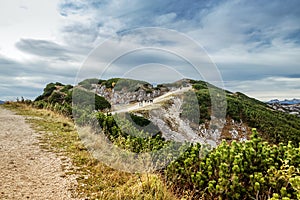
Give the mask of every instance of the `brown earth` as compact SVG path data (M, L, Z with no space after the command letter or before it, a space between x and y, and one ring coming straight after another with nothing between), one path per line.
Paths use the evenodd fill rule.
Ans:
M12 199L16 200L21 199L47 200L70 199L74 199L72 192L76 182L75 178L71 176L66 176L65 172L61 169L62 164L67 165L65 164L71 165L68 160L61 157L52 152L48 152L40 147L38 138L39 134L29 127L31 126L25 122L25 117L17 115L10 111L4 109L0 107L0 199Z

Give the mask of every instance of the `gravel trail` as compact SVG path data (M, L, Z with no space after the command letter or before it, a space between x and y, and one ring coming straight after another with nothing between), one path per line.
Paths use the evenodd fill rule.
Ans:
M69 161L63 161L54 153L45 151L39 147L38 133L31 129L29 125L25 121L25 117L16 115L12 112L0 107L0 199L12 199L16 200L21 199L48 200L71 199L71 189L76 184L76 180L67 177L61 168L61 165Z

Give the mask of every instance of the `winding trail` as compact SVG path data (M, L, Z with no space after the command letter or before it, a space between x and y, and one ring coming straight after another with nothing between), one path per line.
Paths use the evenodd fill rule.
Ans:
M172 96L182 94L187 91L192 90L192 86L188 86L190 87L184 87L180 89L175 90L162 95L153 99L153 103L145 104L144 104L141 106L137 103L121 105L113 105L113 112L110 113L113 114L128 112L140 110L149 110L160 107L160 103L172 98Z
M148 103L140 105L139 103L128 104L122 105L114 105L111 114L115 114L127 112L143 110L147 110L152 111L150 114L150 119L155 125L159 127L165 139L170 140L182 142L186 141L191 142L197 142L204 143L205 139L201 137L196 133L192 129L188 123L180 118L180 110L182 102L175 99L173 104L167 111L163 109L159 109L162 103L176 96L192 90L192 86L180 88L164 94L160 96L153 99L153 103ZM176 131L172 130L166 122L165 123L166 119L173 121L176 125L178 130Z
M70 190L76 181L66 177L65 174L61 168L61 164L65 162L60 159L55 153L45 151L39 147L38 133L31 129L29 125L25 121L25 117L17 115L10 111L4 109L0 107L0 199L12 199L16 200L21 199L27 199L42 200L46 199L50 200L65 199L72 199Z

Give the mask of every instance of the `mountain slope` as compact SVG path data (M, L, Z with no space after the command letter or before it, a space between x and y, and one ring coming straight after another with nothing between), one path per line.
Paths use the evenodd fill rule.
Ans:
M125 112L113 113L111 109L104 112L95 112L89 108L79 110L83 117L73 118L78 126L85 126L90 125L96 132L85 133L96 137L100 131L115 145L130 152L137 153L151 152L154 156L152 160L155 167L161 163L159 158L164 158L169 160L171 155L155 155L156 152L168 145L175 146L187 136L191 133L196 133L206 144L203 145L201 140L184 144L188 147L180 156L158 171L171 190L181 198L184 193L184 198L195 199L264 199L268 198L275 199L295 199L300 196L300 177L299 172L300 156L299 137L300 123L297 117L274 110L264 103L240 93L232 93L226 90L227 108L225 126L221 132L217 133L209 123L212 119L211 115L212 109L208 84L202 81L187 80L188 91L184 92L186 98L192 93L196 95L195 107L190 107L184 103L184 95L176 92L181 90L182 84L165 84L154 88L149 85L140 84L136 89L125 87L121 89L115 90L116 84L115 80L108 80L94 81L90 86L76 86L81 92L89 90L98 92L97 95L105 95L106 100L111 103L113 110L115 105L121 106L120 112L123 106L134 109L123 109ZM212 149L207 145L208 141L219 142L220 139L225 139L217 147ZM194 111L200 109L200 116L195 115L199 121L193 121ZM35 104L44 101L51 105L49 98L51 93L48 98L36 101ZM117 159L125 159L123 164L128 164L129 160L126 156ZM127 167L136 171L135 165L131 165ZM127 96L124 101L120 102L123 95ZM255 127L259 130L253 129L250 137L250 129ZM56 92L62 89L56 88L52 92ZM159 108L154 104L159 101ZM133 86L131 79L128 84ZM218 88L213 88L213 91L218 91ZM95 181L95 187L100 184ZM88 147L97 150L92 146ZM173 135L177 137L167 137Z
M187 124L186 129L193 130L194 133L202 137L207 137L216 133L209 128L211 109L211 103L209 90L206 82L185 79L171 84L161 84L155 87L148 83L136 80L115 78L107 80L88 79L78 83L80 87L87 91L96 92L96 98L99 105L97 108L106 109L110 109L111 104L113 112L120 112L122 108L133 113L153 121L158 126L159 119L153 115L149 114L158 107L163 107L166 113L175 102L174 98L182 99L182 95L173 94L176 90L180 91L185 86L192 86L182 93L192 90L198 100L198 108L188 107L182 110L181 108L182 115L191 116L195 109L199 111L200 116L198 122L185 121ZM223 139L230 141L234 139L241 140L249 139L251 132L251 128L256 128L262 137L268 141L277 144L281 142L286 143L291 140L297 146L300 141L300 118L295 116L280 112L274 110L264 103L238 92L234 93L226 91L227 108L226 121L223 129L218 138L217 144ZM56 109L68 110L63 112L71 114L71 105L73 91L73 87L69 85L66 86L59 83L51 83L46 86L43 94L36 99L35 105L40 106L56 107ZM169 120L164 117L163 121L170 131L176 132L179 134L176 126L183 121ZM169 94L172 99L155 100ZM140 107L141 101L144 101L144 105ZM174 137L166 134L166 138ZM46 102L47 106L42 104ZM184 103L181 99L181 104Z

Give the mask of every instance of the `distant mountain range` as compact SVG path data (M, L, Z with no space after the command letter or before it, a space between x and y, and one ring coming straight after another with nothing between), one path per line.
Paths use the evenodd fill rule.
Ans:
M274 104L289 105L300 104L300 99L295 99L295 98L291 100L287 100L287 99L281 101L277 99L276 99L271 100L265 103L269 104Z
M4 104L5 102L0 100L0 104Z

